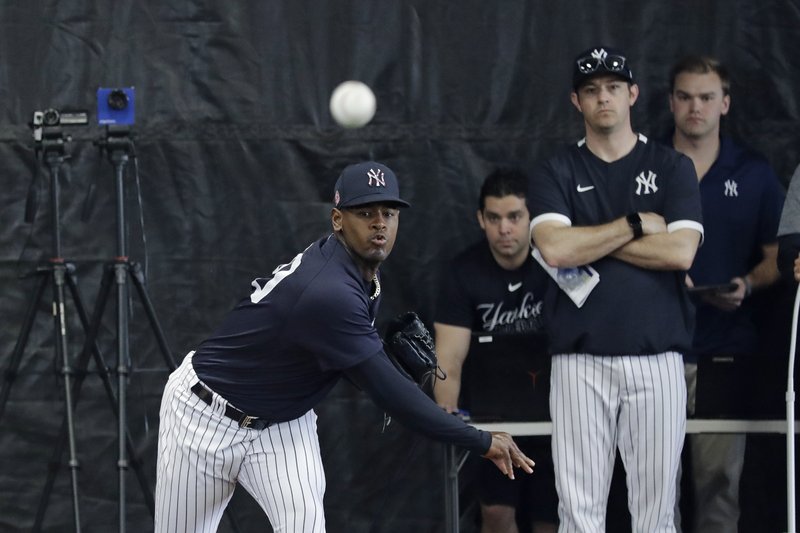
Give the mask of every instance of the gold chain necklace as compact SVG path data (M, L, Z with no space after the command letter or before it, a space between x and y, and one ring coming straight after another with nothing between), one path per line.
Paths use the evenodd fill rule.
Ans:
M375 290L374 292L369 298L370 301L373 301L380 295L381 291L381 286L376 273L375 275L373 275L372 281L375 285Z

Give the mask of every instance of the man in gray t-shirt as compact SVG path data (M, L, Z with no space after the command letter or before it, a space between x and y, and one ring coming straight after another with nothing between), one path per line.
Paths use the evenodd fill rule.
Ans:
M792 177L786 197L778 230L779 245L778 266L781 273L784 277L793 276L796 281L800 282L800 165L798 165Z

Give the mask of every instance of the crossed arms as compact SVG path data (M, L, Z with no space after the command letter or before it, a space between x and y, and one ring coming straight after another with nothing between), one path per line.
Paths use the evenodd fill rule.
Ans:
M664 217L655 213L641 213L643 236L635 241L633 233L625 217L621 217L611 222L593 226L571 226L559 220L543 220L532 227L532 244L538 248L548 265L555 267L571 267L588 264L604 257L610 256L642 268L654 270L688 270L692 263L702 234L696 228L682 227L669 232Z

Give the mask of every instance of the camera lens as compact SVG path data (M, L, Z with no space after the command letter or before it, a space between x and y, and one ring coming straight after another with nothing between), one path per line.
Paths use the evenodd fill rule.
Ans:
M122 89L113 89L108 95L108 104L111 109L118 110L124 110L127 106L129 101L128 96Z
M60 120L60 113L55 109L50 108L44 111L42 115L42 124L45 126L55 126L59 124Z

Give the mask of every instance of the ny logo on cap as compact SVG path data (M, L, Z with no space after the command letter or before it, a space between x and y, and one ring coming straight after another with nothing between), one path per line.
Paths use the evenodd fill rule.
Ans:
M369 169L367 173L369 179L368 186L381 186L385 187L386 185L384 174L384 172L380 170ZM373 179L375 183L373 184Z
M591 54L592 57L596 59L601 60L605 59L607 55L607 53L602 47L600 50L594 49Z

